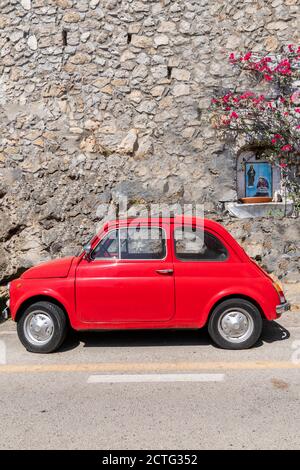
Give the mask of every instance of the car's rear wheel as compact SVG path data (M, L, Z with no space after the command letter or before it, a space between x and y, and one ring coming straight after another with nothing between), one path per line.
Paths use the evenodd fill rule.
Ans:
M208 327L209 333L214 342L219 346L226 349L246 349L252 347L258 340L262 331L262 317L257 307L249 301L239 298L235 298L226 300L218 305L213 311L210 317Z
M22 343L28 351L38 353L49 353L57 350L64 340L65 338L67 327L66 317L63 310L57 305L46 301L42 301L30 305L24 312L17 324L17 330L19 338Z

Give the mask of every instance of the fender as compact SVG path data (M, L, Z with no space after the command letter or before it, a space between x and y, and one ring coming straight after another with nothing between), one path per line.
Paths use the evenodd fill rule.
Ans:
M261 311L264 316L270 320L276 318L276 300L274 306L274 315L269 311L263 296L262 293L257 290L250 287L243 287L241 292L241 286L233 286L223 290L210 299L210 301L204 306L199 325L200 328L204 326L207 322L210 314L216 304L221 301L229 297L239 297L243 298L248 297L250 301L253 300L257 304Z
M17 316L24 303L34 298L44 297L55 300L62 305L68 317L72 327L74 322L75 314L74 287L74 279L71 278L62 280L58 279L53 280L52 284L57 284L53 287L49 288L47 284L49 284L49 280L26 280L20 279L16 280L11 283L10 300L10 307L12 319L16 321Z

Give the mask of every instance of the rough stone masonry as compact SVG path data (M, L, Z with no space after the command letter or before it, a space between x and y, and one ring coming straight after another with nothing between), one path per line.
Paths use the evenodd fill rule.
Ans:
M218 140L205 116L212 96L217 90L234 86L245 90L245 77L238 77L226 59L231 51L246 50L277 52L284 44L299 43L299 2L295 0L190 0L184 1L162 0L0 0L0 282L1 286L30 265L50 258L76 253L84 241L107 214L97 211L98 203L108 203L112 208L120 196L127 195L130 204L157 203L204 203L207 216L223 222L249 253L283 281L294 304L299 293L299 218L271 218L244 220L231 219L222 209L221 201L231 201L236 199L236 155L228 146Z

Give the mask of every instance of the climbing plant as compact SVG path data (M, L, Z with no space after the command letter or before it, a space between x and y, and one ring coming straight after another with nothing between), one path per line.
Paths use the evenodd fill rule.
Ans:
M272 163L281 167L285 188L294 200L296 209L299 210L300 204L299 168L300 164L300 48L290 44L278 54L258 54L250 51L241 54L231 53L228 60L239 73L243 72L251 76L254 89L263 81L266 89L266 93L260 93L250 90L239 92L235 90L223 91L211 99L212 124L224 139L231 138L235 139L242 134L247 142L262 149L261 156Z

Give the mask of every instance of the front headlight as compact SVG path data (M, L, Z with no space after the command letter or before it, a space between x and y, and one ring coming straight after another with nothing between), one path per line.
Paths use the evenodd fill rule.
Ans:
M6 287L7 287L7 296L10 297L10 289L11 283L9 282Z

